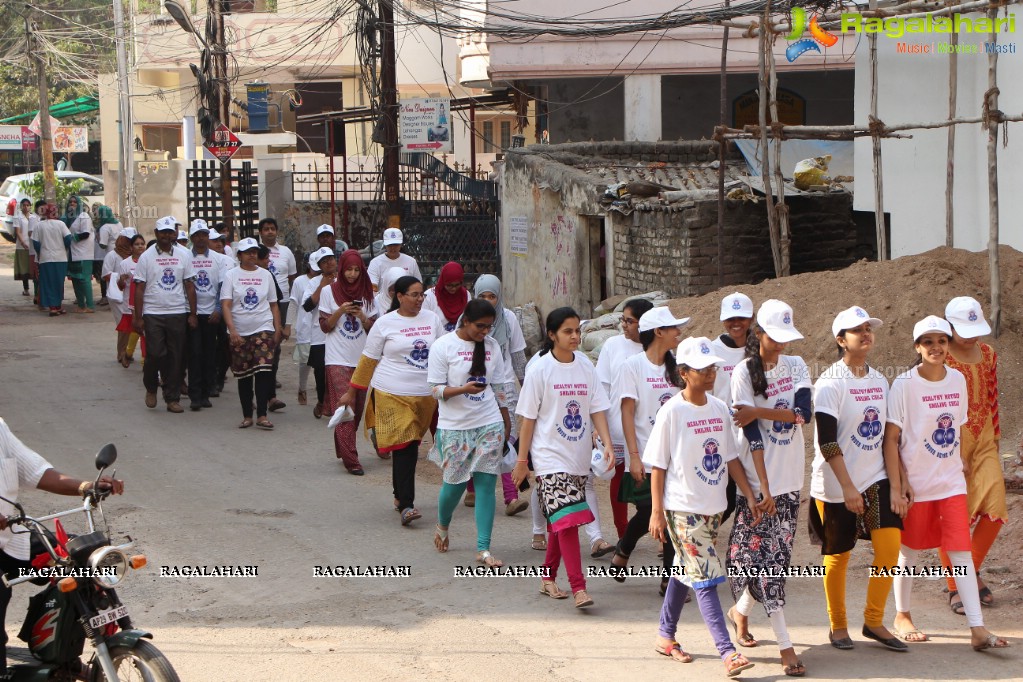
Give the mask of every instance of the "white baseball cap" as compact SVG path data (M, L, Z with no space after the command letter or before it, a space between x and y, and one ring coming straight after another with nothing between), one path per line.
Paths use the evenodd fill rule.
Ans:
M207 222L201 219L195 219L191 224L189 234L195 235L198 232L204 231L210 234L211 230L208 226Z
M772 340L778 343L786 343L804 338L793 325L792 318L792 308L781 300L771 299L762 304L756 316L756 321Z
M245 238L239 241L235 246L235 251L240 254L246 251L259 248L259 243L255 239L250 237L251 238Z
M724 321L728 319L736 317L747 318L752 318L754 314L754 309L752 300L744 294L738 292L734 292L723 299L721 305L720 321Z
M171 216L166 216L156 220L155 231L177 231L177 223L175 218Z
M120 237L124 237L129 239L133 239L138 233L134 227L126 227L117 235Z
M188 234L183 230L178 230L177 235L177 241L188 240Z
M681 342L676 351L676 362L680 365L684 365L698 370L726 361L722 358L713 354L710 340L706 337L688 337Z
M918 341L923 335L930 333L942 333L950 337L952 336L952 330L949 322L942 318L934 315L930 315L916 323L913 330L913 336L914 342Z
M651 309L642 315L639 320L639 331L643 332L665 327L680 327L688 323L691 318L675 318L666 306L660 306Z
M945 317L961 337L969 339L987 335L991 333L991 328L984 316L980 303L972 297L954 297L947 305L945 309Z
M213 228L209 228L209 240L216 240L226 238L226 235L222 235Z
M325 257L335 257L335 254L333 250L327 247L322 247L317 250L309 254L308 260L310 267L319 271L318 263Z
M869 323L874 330L881 327L883 323L880 319L871 317L864 309L858 306L853 306L840 312L835 318L833 322L832 329L833 336L837 337L842 330L853 329L865 323Z
M329 233L333 235L335 233L334 229L331 225L323 224L318 227L316 231L316 235L318 236L323 233Z
M396 228L387 228L383 234L383 245L386 246L403 243L403 235L400 229Z

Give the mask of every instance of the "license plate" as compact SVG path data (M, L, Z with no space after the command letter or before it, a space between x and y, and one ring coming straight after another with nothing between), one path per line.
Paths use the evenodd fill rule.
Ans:
M129 614L126 606L122 605L117 607L99 612L96 616L92 617L89 622L90 626L95 629L125 617Z

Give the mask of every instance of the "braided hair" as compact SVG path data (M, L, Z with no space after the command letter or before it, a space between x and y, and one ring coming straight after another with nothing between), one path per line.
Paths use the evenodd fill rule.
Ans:
M759 334L765 333L759 324L754 324L747 339L745 354L747 361L747 367L750 377L754 395L759 394L767 399L768 382L760 353L760 347Z

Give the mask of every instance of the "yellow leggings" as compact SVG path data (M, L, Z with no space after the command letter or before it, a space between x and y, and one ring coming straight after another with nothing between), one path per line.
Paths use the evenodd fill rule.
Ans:
M823 556L823 565L825 569L824 585L830 624L832 632L847 629L846 600L846 574L851 551L843 553ZM873 567L885 567L885 573L890 573L891 567L897 565L900 547L901 531L897 528L884 528L871 531L871 540L874 551ZM872 576L868 580L864 622L869 627L878 627L882 625L886 602L892 586L893 577ZM823 501L815 500L822 520L825 512Z
M127 344L126 351L129 356L133 356L135 351L136 345L139 339L139 335L132 331L129 335Z

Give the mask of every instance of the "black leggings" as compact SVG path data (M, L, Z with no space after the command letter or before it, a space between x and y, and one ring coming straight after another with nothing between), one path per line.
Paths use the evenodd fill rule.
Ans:
M317 403L322 406L325 404L325 344L310 345L309 357L306 364L313 369L317 396Z
M418 458L419 441L413 441L404 448L392 451L392 481L394 498L398 500L398 505L401 510L414 507L415 487L415 477Z
M619 541L617 551L626 556L630 555L635 548L639 540L648 533L652 509L652 502L636 504L636 513L628 522L625 532ZM663 555L662 564L663 568L670 568L674 560L675 554L673 543L668 539L662 546Z
M267 408L274 386L274 378L271 371L258 371L254 375L238 380L238 392L244 418L249 419L253 416L252 404L254 392L256 403L256 417L265 417L267 413Z

